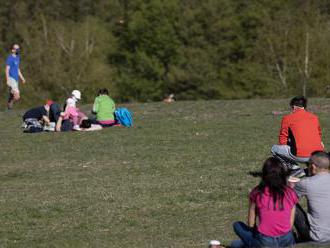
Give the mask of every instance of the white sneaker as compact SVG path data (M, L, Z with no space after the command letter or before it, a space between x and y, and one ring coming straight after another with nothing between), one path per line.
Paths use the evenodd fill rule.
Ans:
M73 130L78 131L80 131L82 129L78 126L80 125L75 125L73 128Z
M23 129L27 128L28 125L24 122L23 122L21 126L22 130Z
M301 167L295 164L292 164L289 169L292 170L299 170L300 168Z

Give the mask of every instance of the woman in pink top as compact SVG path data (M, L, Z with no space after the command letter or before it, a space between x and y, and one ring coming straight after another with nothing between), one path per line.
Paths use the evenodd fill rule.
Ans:
M287 185L286 172L279 160L273 157L269 157L264 163L262 171L262 179L259 185L252 190L249 196L249 202L248 225L247 225L242 222L235 222L233 226L235 232L241 239L232 242L231 247L235 248L242 247L289 247L294 245L295 241L291 230L294 220L295 210L295 206L298 201L298 198L294 190ZM258 218L258 226L255 224Z

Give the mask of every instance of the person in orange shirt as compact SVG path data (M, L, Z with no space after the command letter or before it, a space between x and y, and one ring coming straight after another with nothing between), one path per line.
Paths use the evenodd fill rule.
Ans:
M293 111L289 114L284 116L282 120L279 137L279 145L274 145L271 150L274 155L278 155L285 158L292 160L296 162L308 162L311 155L314 151L324 151L324 147L322 141L322 136L321 129L318 117L314 114L306 110L307 106L307 98L300 96L293 98L290 102L290 106ZM289 168L290 169L298 169L299 167Z

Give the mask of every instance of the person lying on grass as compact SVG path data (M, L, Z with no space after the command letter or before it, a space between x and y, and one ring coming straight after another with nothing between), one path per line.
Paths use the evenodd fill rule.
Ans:
M295 241L293 236L292 229L295 212L295 206L298 201L298 198L294 190L287 185L286 175L286 171L279 160L272 156L265 161L262 170L262 181L250 192L249 199L248 224L241 222L235 222L233 226L235 233L239 236L240 240L236 240L232 242L231 247L235 248L246 247L286 247L294 245ZM257 227L256 223L258 219L259 223Z
M94 123L102 125L103 127L107 127L112 126L116 123L114 114L115 110L115 104L113 100L109 96L109 94L108 89L104 88L98 91L98 95L95 99L94 101L92 113L96 115L96 119Z
M297 207L294 225L297 231L298 237L298 242L314 241L319 242L330 242L330 213L329 209L330 201L330 190L329 155L325 152L321 151L317 151L312 154L308 167L310 176L303 179L295 185L295 190L299 197L299 198L306 197L308 202L307 215L302 208L298 203Z
M102 130L102 126L98 124L92 124L91 120L89 119L85 120L83 120L80 126L80 130L78 131L95 131Z
M95 131L102 130L102 126L98 124L92 124L91 120L87 119L82 120L82 122L79 127L79 129L74 129L73 127L73 123L69 120L63 120L62 116L61 118L60 116L56 125L55 129L57 132L66 131Z

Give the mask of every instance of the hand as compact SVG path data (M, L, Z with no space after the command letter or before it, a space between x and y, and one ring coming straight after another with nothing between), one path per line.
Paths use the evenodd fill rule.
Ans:
M288 179L288 186L292 188L294 188L296 184L300 181L300 178L297 178L293 176L290 176Z
M58 125L56 125L55 130L57 132L61 132L61 127Z
M22 81L23 84L27 83L26 82L25 78L23 78Z

